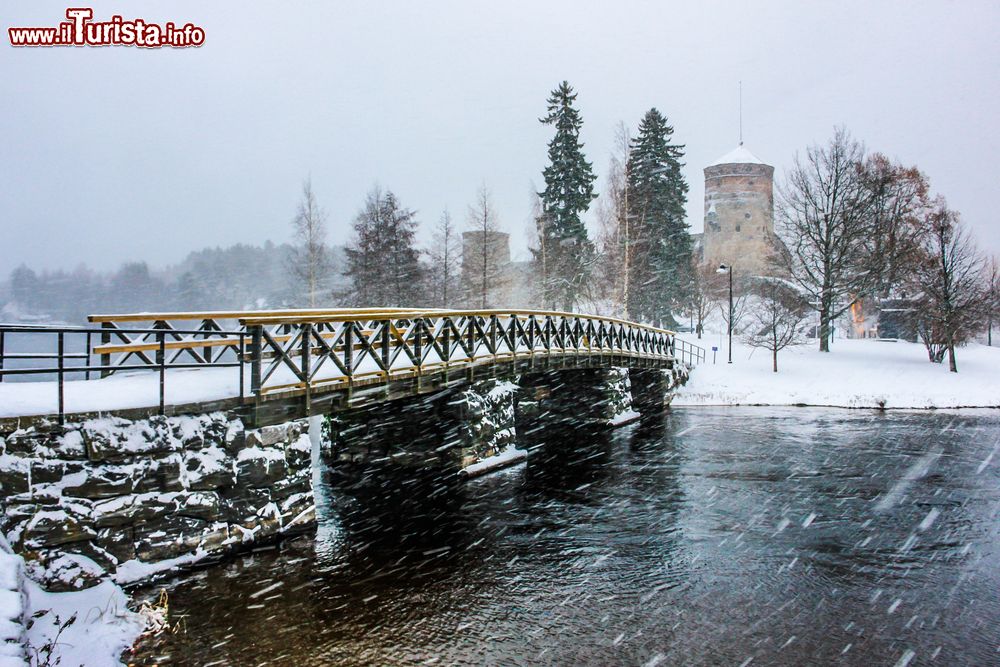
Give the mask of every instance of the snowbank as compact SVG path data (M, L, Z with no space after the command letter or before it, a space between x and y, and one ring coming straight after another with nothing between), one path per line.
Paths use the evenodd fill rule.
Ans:
M20 667L27 664L25 650L45 664L82 665L89 667L119 666L121 653L129 648L144 628L144 622L139 615L127 609L128 596L119 587L110 582L82 591L66 593L48 593L25 577L22 558L11 553L5 540L0 536L0 667ZM30 628L25 630L24 624L27 619L32 619Z
M120 657L125 650L129 649L144 628L144 622L140 616L127 608L128 597L121 588L109 581L85 590L66 593L47 593L28 579L27 588L31 613L46 612L37 618L28 633L29 646L40 648L58 635L58 641L53 647L51 664L82 665L89 667L117 667L121 665ZM60 625L74 617L75 621L60 630Z
M720 345L716 336L708 336L700 341L686 334L685 339L708 349L706 363L696 367L687 384L679 389L671 405L678 406L707 405L801 405L858 408L918 408L1000 407L1000 348L973 344L957 350L958 373L950 373L946 364L929 363L924 345L906 342L838 339L832 343L830 353L820 353L816 341L779 352L777 373L772 373L770 353L766 350L754 350L734 341L733 365L727 364L725 341ZM713 344L720 348L713 366L711 348Z

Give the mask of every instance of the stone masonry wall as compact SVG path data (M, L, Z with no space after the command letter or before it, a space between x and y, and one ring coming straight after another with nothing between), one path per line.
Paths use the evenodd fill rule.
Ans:
M197 416L161 417L132 421L111 417L46 428L32 427L0 437L0 495L3 501L0 529L16 552L24 556L29 576L53 591L86 587L109 575L124 583L145 578L156 571L273 538L291 530L308 528L315 522L310 443L302 421L247 431L240 420L217 413Z
M709 266L734 265L742 275L769 275L774 272L779 250L774 230L773 185L773 167L767 165L739 163L709 166L705 170L705 221L703 237L703 262ZM714 210L714 218L708 214Z
M466 388L452 390L428 397L405 398L386 404L378 404L330 416L326 420L326 441L331 459L341 463L359 463L389 459L401 465L420 466L433 464L461 468L498 453L514 441L514 403L518 386L508 381L491 379L475 383Z

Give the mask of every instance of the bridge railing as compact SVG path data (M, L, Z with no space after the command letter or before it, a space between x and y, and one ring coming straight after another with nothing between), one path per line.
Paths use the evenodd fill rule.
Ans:
M692 365L705 360L704 349L677 338L673 332L614 318L535 310L419 310L398 308L107 315L91 316L94 327L0 325L0 382L15 375L55 379L60 420L65 413L65 381L130 371L151 370L159 374L159 406L162 414L168 370L231 366L239 369L239 397L246 396L246 375L251 394L259 397L283 391L368 384L450 368L536 356L609 355L625 360L639 358L681 361Z
M625 358L648 358L696 363L704 359L704 350L676 338L675 332L613 318L551 311L518 310L454 311L395 310L378 312L346 312L314 316L278 315L246 317L239 321L249 336L248 354L251 365L251 392L258 395L295 390L309 390L320 386L380 382L387 378L419 375L444 368L533 356L614 355Z
M320 317L346 313L361 314L368 312L381 313L413 309L391 308L368 308L352 309L340 308L336 309L320 309L143 313L90 315L87 320L101 328L93 334L101 343L92 351L101 357L102 377L123 369L137 359L153 365L148 356L142 353L151 351L148 345L163 331L169 343L168 349L175 350L173 357L186 356L193 364L216 365L215 360L224 357L231 362L235 357L235 348L230 343L234 332L241 333L245 331L239 321L247 317ZM204 344L199 346L191 344L192 339L204 340ZM288 334L279 334L283 338Z
M65 383L73 378L90 380L94 374L102 376L121 371L156 371L159 375L159 412L164 412L167 370L213 367L235 367L239 369L239 392L242 397L245 392L244 362L247 337L244 331L213 330L211 339L206 339L204 329L129 329L116 327L111 334L107 328L48 325L0 325L0 384L6 379L32 376L55 379L57 413L61 423L66 413ZM93 347L92 340L114 335L120 341ZM214 357L203 352L206 346L215 351Z

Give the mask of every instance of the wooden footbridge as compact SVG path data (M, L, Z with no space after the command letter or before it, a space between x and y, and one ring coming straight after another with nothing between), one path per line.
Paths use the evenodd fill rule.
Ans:
M46 412L62 421L67 414L118 410L114 405L73 404L75 397L113 378L128 392L129 382L155 384L158 401L142 407L163 414L176 414L197 407L242 410L253 423L260 424L426 392L490 377L564 368L670 368L676 361L692 365L705 360L704 350L677 338L674 332L615 318L538 310L429 310L392 308L91 315L91 327L0 326L0 383L4 392L25 384L8 382L14 376L41 374L51 380L53 404ZM67 399L67 387L76 392Z

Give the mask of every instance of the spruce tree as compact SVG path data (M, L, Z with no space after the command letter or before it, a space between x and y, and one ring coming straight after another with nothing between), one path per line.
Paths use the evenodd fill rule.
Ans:
M633 140L628 162L628 203L630 224L634 232L630 241L632 262L630 267L627 312L630 318L667 326L676 326L672 313L686 305L692 285L692 242L685 216L688 187L681 170L684 146L671 143L673 128L659 111L653 108L646 113Z
M548 147L549 164L544 170L545 189L539 193L542 209L540 220L540 250L535 253L536 263L545 262L543 293L548 308L560 307L568 311L572 309L588 276L593 253L593 246L581 217L596 196L593 187L595 177L591 163L585 159L579 137L582 120L578 111L573 105L577 95L565 80L548 97L548 113L541 122L555 127L556 132Z
M376 187L368 195L363 208L356 217L354 223L354 237L345 249L347 260L346 276L350 279L351 287L347 300L360 307L409 307L418 305L422 271L419 262L419 252L415 245L415 213L410 209L403 207L393 193Z

